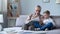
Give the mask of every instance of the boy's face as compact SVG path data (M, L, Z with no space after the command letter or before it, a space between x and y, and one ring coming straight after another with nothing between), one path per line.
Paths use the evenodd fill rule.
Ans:
M44 18L49 18L50 14L45 13L43 14Z

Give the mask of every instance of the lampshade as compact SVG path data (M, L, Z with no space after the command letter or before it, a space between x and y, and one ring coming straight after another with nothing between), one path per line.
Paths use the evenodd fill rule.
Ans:
M3 14L0 14L0 23L3 23Z

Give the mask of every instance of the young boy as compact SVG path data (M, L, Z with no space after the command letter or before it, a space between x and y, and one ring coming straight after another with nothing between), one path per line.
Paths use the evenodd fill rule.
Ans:
M42 22L43 23L43 25L39 24L36 23L36 26L34 22L34 26L41 29L40 30L45 30L45 29L51 30L52 27L55 26L55 24L52 18L50 18L50 12L47 10L43 13L43 18L41 18L41 22L40 23ZM39 25L37 26L37 25ZM43 22L42 21L43 21Z
M50 30L51 30L52 27L56 25L55 24L52 18L50 18L50 11L46 10L43 14L44 18L43 22L45 25L40 28L42 29L46 29L46 28Z

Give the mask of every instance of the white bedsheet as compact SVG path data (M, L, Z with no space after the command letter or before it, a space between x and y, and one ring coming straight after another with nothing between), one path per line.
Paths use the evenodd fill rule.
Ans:
M56 30L44 31L35 31L25 30L19 29L22 27L13 27L9 28L4 28L4 33L2 34L6 33L4 34L60 34L60 29Z
M26 30L22 30L21 27L13 27L9 28L4 28L4 31L8 33L20 34L25 34L23 33L28 34L29 33L30 34L41 33L45 33L46 34L47 31L34 31Z

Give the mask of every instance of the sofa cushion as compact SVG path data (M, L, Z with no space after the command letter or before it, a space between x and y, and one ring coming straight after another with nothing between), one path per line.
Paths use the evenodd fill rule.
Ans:
M60 16L53 16L54 22L55 20L56 27L60 28Z
M16 20L16 26L23 26L25 24L26 18L27 20L28 15L20 15Z

